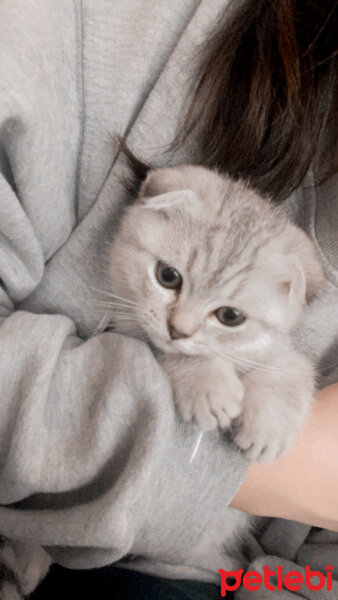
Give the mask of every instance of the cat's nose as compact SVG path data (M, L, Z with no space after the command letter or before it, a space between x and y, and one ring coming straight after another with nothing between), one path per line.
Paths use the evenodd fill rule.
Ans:
M176 328L172 323L168 323L168 328L170 336L172 340L176 340L190 337L190 334L184 332L177 329Z

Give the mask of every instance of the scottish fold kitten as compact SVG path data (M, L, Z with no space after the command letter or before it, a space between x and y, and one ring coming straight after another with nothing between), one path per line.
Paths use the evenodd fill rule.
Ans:
M218 427L232 430L234 441L251 458L270 463L289 449L308 415L314 396L314 372L310 361L294 348L290 335L301 315L304 305L320 291L322 272L314 245L302 230L291 224L281 209L261 197L241 181L236 181L200 166L146 169L129 153L128 158L143 179L136 200L127 208L111 248L110 259L111 289L116 298L112 303L112 315L115 327L120 332L146 340L154 349L172 384L176 404L184 419L195 421L202 430Z

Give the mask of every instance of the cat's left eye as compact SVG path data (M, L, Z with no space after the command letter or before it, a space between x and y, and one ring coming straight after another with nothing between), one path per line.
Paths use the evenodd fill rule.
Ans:
M245 315L238 310L234 308L230 307L221 307L215 311L215 315L222 324L231 327L235 327L241 325L246 319Z
M176 290L180 289L182 285L182 277L178 271L173 267L167 264L162 262L158 262L156 268L155 272L157 280L163 287Z

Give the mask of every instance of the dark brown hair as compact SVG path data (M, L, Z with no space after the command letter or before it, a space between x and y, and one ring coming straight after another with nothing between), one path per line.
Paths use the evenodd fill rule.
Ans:
M173 145L185 142L192 132L198 135L201 151L199 162L208 166L217 167L233 176L246 178L260 193L272 195L275 199L284 199L299 185L312 163L318 182L338 169L338 2L330 0L244 0L238 8L236 0L225 12L217 31L211 35L203 52L195 93L183 125Z

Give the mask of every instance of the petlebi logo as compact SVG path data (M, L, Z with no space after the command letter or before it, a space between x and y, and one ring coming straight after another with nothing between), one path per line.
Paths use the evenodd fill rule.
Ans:
M326 576L320 571L311 570L309 565L305 566L304 574L296 570L285 572L280 564L275 570L270 569L268 565L264 566L263 574L255 570L247 571L243 576L244 570L240 569L236 571L227 571L219 569L221 580L221 596L225 597L228 591L231 592L237 590L242 584L245 589L252 591L256 591L262 588L262 587L270 591L283 591L281 590L297 591L301 590L303 583L310 591L318 591L324 588L330 592L332 589L332 575L333 565L329 564L326 567Z

